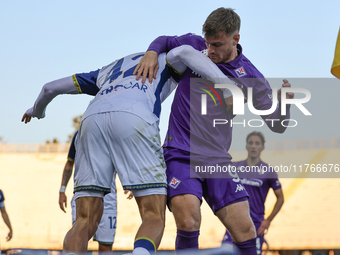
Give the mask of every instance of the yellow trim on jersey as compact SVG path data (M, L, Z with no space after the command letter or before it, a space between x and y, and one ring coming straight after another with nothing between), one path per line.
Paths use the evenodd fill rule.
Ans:
M67 157L67 160L73 162L74 162L74 159L73 159L69 157Z
M166 61L168 66L173 69L176 73L182 76L184 73L185 72L182 73L175 69L169 62L166 56Z
M81 90L80 86L76 77L76 75L72 75L72 79L74 84L76 87L79 94L82 94L82 90Z
M150 241L153 245L156 253L157 249L155 244L150 238L144 237L140 237L136 239L135 238L135 242L139 240L144 239Z

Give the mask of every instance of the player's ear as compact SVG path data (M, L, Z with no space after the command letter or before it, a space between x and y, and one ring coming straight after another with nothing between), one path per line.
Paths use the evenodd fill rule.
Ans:
M238 32L234 34L233 38L233 42L234 46L238 44L240 39L240 35Z

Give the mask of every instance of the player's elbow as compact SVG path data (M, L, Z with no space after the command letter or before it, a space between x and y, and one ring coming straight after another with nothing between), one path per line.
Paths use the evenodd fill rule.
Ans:
M42 91L43 95L47 97L51 97L52 95L52 97L56 96L55 90L53 82L48 82L50 83L47 83L43 86Z

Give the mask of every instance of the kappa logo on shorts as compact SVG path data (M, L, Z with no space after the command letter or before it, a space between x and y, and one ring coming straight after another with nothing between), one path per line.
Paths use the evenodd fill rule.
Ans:
M174 177L173 177L169 184L169 186L175 189L176 189L181 182L181 181Z
M242 191L246 189L242 186L244 185L238 184L237 183L237 187L235 193L241 191Z
M238 76L239 77L241 77L247 75L247 73L245 71L243 65L242 67L235 69L234 70Z

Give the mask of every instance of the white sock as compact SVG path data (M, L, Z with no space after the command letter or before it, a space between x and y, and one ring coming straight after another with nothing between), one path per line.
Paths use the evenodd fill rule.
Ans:
M138 247L134 249L132 253L132 255L150 255L150 252L146 249L142 247Z

